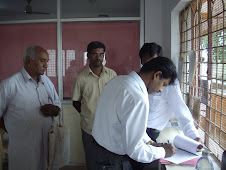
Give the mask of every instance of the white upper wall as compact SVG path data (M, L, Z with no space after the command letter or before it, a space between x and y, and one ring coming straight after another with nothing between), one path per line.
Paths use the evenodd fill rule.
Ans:
M180 53L180 40L179 19L179 15L180 11L184 8L186 4L190 2L190 0L145 0L145 42L155 42L162 46L163 50L163 55L172 59L176 66L178 65L178 61Z
M155 42L161 45L163 44L162 39L162 4L162 0L145 0L144 4L145 8L145 16L144 20L145 20L144 26L145 32L145 43L151 42Z

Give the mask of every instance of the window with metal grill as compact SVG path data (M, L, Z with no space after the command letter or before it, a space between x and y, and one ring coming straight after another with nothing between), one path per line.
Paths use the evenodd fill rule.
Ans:
M201 138L219 160L221 160L223 151L226 150L226 0L192 0L187 7L183 9L180 14L180 30L181 38L180 49L181 59L183 62L183 67L181 85L181 89L183 96L187 103L195 119L195 122L199 131ZM188 54L192 49L196 55L195 69L193 81L189 83L189 59Z

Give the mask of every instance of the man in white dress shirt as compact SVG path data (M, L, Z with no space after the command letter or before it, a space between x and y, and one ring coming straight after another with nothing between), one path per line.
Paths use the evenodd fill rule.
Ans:
M88 165L94 170L103 168L122 169L140 169L143 167L143 163L149 163L157 159L171 156L175 153L175 149L173 145L164 143L162 144L152 143L146 132L149 108L148 93L161 92L165 86L174 82L176 78L176 69L173 63L170 59L163 57L159 57L152 60L144 65L139 73L132 72L128 75L118 76L112 79L105 87L98 101L92 134L94 138L93 142L89 147L90 153L93 157L92 161L92 165Z
M50 129L52 121L52 116L57 116L60 110L61 105L57 94L53 84L47 76L43 75L46 70L49 59L49 56L46 50L39 46L30 46L25 49L23 58L24 66L21 72L17 73L5 80L0 85L0 117L3 116L5 125L9 138L8 152L9 164L9 170L46 170L48 167L48 133Z
M179 81L177 79L174 84L167 86L161 93L149 94L149 112L147 128L147 132L151 139L155 141L157 137L158 137L161 130L165 127L169 120L173 112L174 112L177 119L178 119L179 123L183 130L184 134L190 138L200 142L202 142L199 136L196 128L195 128L192 116L188 108L184 102L181 94ZM145 43L140 50L139 55L141 60L141 64L145 64L146 63L152 59L162 55L162 47L155 43Z

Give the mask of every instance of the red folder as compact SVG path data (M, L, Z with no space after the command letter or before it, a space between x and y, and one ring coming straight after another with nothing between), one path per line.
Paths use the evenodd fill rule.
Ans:
M186 165L195 166L199 158L199 157L192 159L181 163L179 164L175 164L176 165ZM173 163L163 159L159 159L159 163L164 164L173 164L175 163Z

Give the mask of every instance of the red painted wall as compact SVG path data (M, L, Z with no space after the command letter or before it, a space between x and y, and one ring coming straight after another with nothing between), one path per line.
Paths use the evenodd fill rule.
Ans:
M45 48L46 49L56 49L57 45L56 40L56 24L16 24L14 25L1 25L0 28L0 82L4 79L5 79L17 72L22 70L23 64L23 52L26 47L30 45L39 45ZM57 84L57 78L55 77L50 77L50 78L56 86ZM57 90L57 85L56 88Z
M83 63L84 59L84 52L86 52L87 45L92 41L100 41L106 45L106 66L115 70L118 75L127 74L132 70L139 71L139 22L96 22L94 23L62 23L62 39L63 49L65 52L65 57L62 62L64 70L63 81L64 85L63 93L65 98L70 98L71 96L74 78L84 69ZM49 23L47 24L26 24L4 25L0 25L0 82L22 69L23 65L23 50L30 45L39 45L48 50L53 50L57 51L57 29L55 23ZM49 76L58 91L57 74L57 58L49 62L49 71L51 66L51 68L55 75L52 75L47 72L47 76ZM74 50L75 59L72 63L67 54L67 50ZM67 69L69 62L74 66ZM57 53L55 51L55 57L57 57Z
M74 66L76 70L74 76L78 74L84 69L83 64L84 52L86 52L87 46L91 41L100 41L105 44L106 50L106 66L116 71L118 75L124 74L128 74L131 70L138 71L139 69L139 32L139 22L106 22L102 23L65 23L62 25L63 45L63 50L75 50L75 62ZM64 81L64 97L71 97L73 82L74 78L66 75L63 79Z

